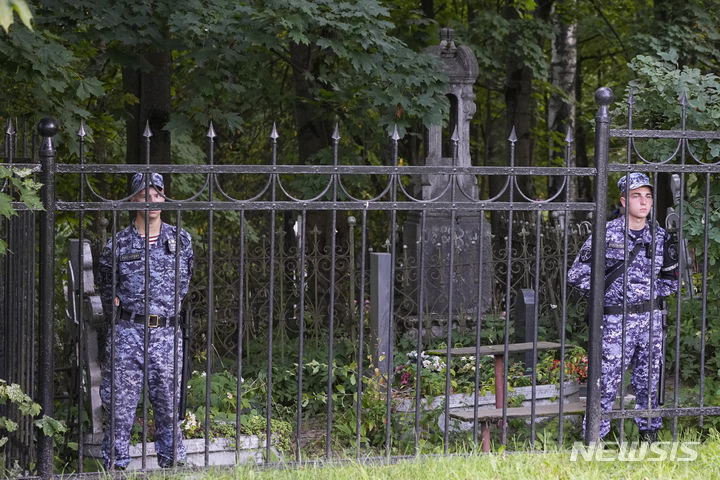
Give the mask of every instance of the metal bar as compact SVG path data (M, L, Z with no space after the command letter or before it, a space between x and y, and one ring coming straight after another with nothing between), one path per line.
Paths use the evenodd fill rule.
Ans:
M536 430L535 426L536 420L536 413L535 409L537 396L536 388L537 384L538 338L539 307L540 277L541 243L541 212L537 212L535 230L536 230L535 245L535 286L534 284L535 298L533 304L532 333L532 362L530 365L532 369L531 382L531 429L530 442L531 448L535 448L535 436ZM561 406L564 400L561 394L558 401ZM560 387L564 383L564 379L561 374L560 381ZM564 358L561 358L561 364L564 363Z
M567 283L568 261L569 212L565 211L562 215L563 221L563 241L562 268L560 277L561 285L561 300L560 304L561 314L560 343L560 358L561 356L559 395L560 393L559 410L558 435L558 448L561 449L563 445L564 421L564 409L565 387L564 389L565 369L566 337L567 317ZM565 159L567 168L571 163L573 137L572 132L569 126L566 138ZM564 179L565 183L565 201L570 202L570 178L566 175Z
M300 461L301 457L302 408L303 400L303 386L304 352L305 318L304 312L305 306L305 283L306 241L306 232L307 212L303 211L301 216L300 225L300 257L298 265L296 267L296 274L299 279L299 329L298 374L298 386L296 432L296 461ZM358 377L360 385L362 382L362 377L360 373Z
M390 218L390 233L389 231L391 261L390 264L390 319L388 331L388 343L387 362L388 368L386 406L386 437L385 439L386 457L390 458L391 446L391 441L390 432L392 424L392 378L394 367L394 301L395 287L394 289L397 234L396 223L397 211L391 209ZM392 142L392 154L393 164L396 173L391 176L391 202L397 201L397 194L398 184L400 180L397 174L398 168L398 142L400 138L397 129L396 125L391 138Z
M509 210L508 215L507 254L506 264L505 303L504 347L502 359L503 364L502 369L502 377L499 376L499 365L498 367L499 356L495 356L496 400L496 406L502 409L502 429L501 444L506 445L508 420L507 419L507 401L505 393L507 389L508 366L510 333L510 326L509 326L511 307L511 286L513 231L513 210ZM517 138L514 125L508 139L510 146L510 155L509 202L513 203L516 179L513 174L515 162L515 153ZM489 449L489 444L483 447ZM503 379L498 383L498 378Z
M245 210L249 211L290 210L358 210L363 209L375 211L426 211L451 210L475 213L479 210L502 211L579 211L594 211L595 203L525 202L449 202L445 201L423 202L393 201L388 202L344 201L331 202L327 201L309 202L281 201L225 202L207 202L203 201L183 202L150 202L146 203L116 202L85 202L83 206L76 202L57 201L56 211L76 211L80 210L93 211L121 211L133 208L148 208L153 209L171 206L173 210L192 211L230 211ZM29 210L22 204L14 202L11 205L19 210Z
M720 132L709 131L681 130L656 130L634 129L609 129L609 135L613 138L646 138L657 139L661 138L678 139L720 139Z
M172 418L173 423L172 428L172 464L175 465L177 458L178 450L179 422L180 420L178 411L179 403L178 394L186 396L186 392L179 392L178 375L179 368L183 368L178 361L184 358L181 352L188 348L182 341L182 336L180 328L180 302L179 294L180 284L179 284L181 240L181 211L176 211L176 232L175 243L176 247L174 257L174 293L173 304L174 306L172 314L175 318L175 322L173 336L174 347L173 360L173 371Z
M88 174L97 173L119 174L126 173L149 173L153 172L166 173L206 174L213 173L217 175L224 174L301 174L336 175L351 174L380 175L407 175L430 174L451 175L455 173L459 175L494 175L503 176L511 173L517 176L556 175L560 168L570 176L590 176L596 174L596 169L591 167L572 167L514 166L510 170L505 166L450 166L452 158L447 158L447 165L436 165L418 166L404 165L395 167L382 165L302 165L288 164L266 165L230 164L224 165L180 164L153 164L148 167L124 164L98 164L81 166L73 163L59 163L57 174L84 173ZM19 167L40 168L34 163L17 163Z
M84 271L84 239L85 211L81 209L79 213L78 264L78 271L79 275L78 282L79 289L77 318L78 322L78 341L79 345L77 351L78 357L77 361L78 369L77 373L78 429L78 471L82 474L84 467L83 414L84 408L83 381L85 368L90 368L86 363L86 355L87 349L85 332L84 305L85 298ZM78 135L79 160L80 164L85 164L85 132L82 123ZM85 200L85 175L81 174L79 180L79 198L81 205ZM68 285L68 289L72 289L73 285ZM90 392L89 385L87 391ZM69 294L74 295L74 292Z
M333 374L334 350L334 332L335 314L334 310L335 290L335 268L330 268L329 303L328 354L327 406L326 427L326 459L331 459L332 433L333 382L332 380ZM336 260L336 243L337 211L332 209L331 216L331 245L330 250L331 260L330 264L335 266ZM336 124L333 136L333 166L338 166L338 149L340 136L339 135L338 125ZM332 175L332 200L334 203L337 199L338 176Z
M268 324L267 378L266 415L266 429L265 462L269 462L271 455L271 440L272 436L271 423L272 383L272 365L273 343L274 314L275 262L275 245L276 211L273 209L270 213L270 265L268 307ZM271 133L272 147L272 166L277 165L277 133L274 125ZM276 196L276 187L278 179L277 175L271 175L271 201L275 202Z
M416 367L415 390L415 418L414 451L415 455L419 455L420 428L422 411L421 406L421 371L423 367L422 360L424 320L424 287L425 279L424 275L425 267L425 251L426 211L421 212L420 227L420 238L417 242L417 255L419 259L417 279L418 287L417 320L417 329L418 335L416 351Z
M267 165L217 165L210 169L205 165L165 165L155 164L146 171L141 165L140 172L148 172L189 174L207 174L211 173L232 175L245 174L257 175L262 174L276 174L281 175L290 174L329 175L391 175L396 171L391 166L338 165L336 169L327 165L277 165L274 169ZM397 169L397 175L417 175L426 174L449 175L453 173L480 176L502 176L512 173L517 176L549 176L562 174L574 177L589 177L598 174L594 167L560 167L516 166L510 171L508 167L497 167L485 166L481 167L459 166L454 169L449 166L437 166L402 166ZM91 174L104 173L108 174L137 173L138 166L123 164L89 164L82 167L77 164L57 164L57 174ZM701 173L718 171L718 163L712 163L683 165L671 162L658 163L633 164L633 171L650 172L674 172L681 171ZM15 162L13 166L39 172L41 167L37 163ZM608 163L608 172L621 172L626 163Z
M483 283L485 238L484 227L486 222L484 216L484 211L479 211L479 226L480 224L478 243L478 272L477 307L477 312L475 334L475 368L473 398L473 406L474 418L478 418L479 400L480 353L482 321L483 305L482 295ZM473 444L475 449L477 449L478 441L478 422L473 422Z
M361 437L363 384L364 338L365 309L366 264L367 234L367 211L363 209L362 214L361 248L360 263L360 288L358 308L359 312L358 339L358 368L357 373L358 377L357 386L356 415L356 459L360 459L360 443Z
M706 343L708 286L707 280L708 274L708 265L709 229L710 221L705 220L704 222L703 237L703 263L702 272L703 282L701 323L700 356L699 402L700 407L704 407L705 367L705 349ZM705 195L704 210L705 214L704 218L707 219L710 212L710 175L708 172L705 179ZM702 429L703 423L703 418L701 414L698 420L699 425Z
M148 405L149 383L149 339L150 335L148 322L144 320L143 331L143 379L142 410L143 414L142 429L142 469L147 469L147 447ZM146 317L150 314L149 305L150 298L149 293L150 271L150 248L149 213L150 209L147 205L150 198L150 175L146 174L144 177L144 195L146 203L144 209L145 213L144 218L144 237L143 241L144 249L144 314ZM150 165L150 156L151 134L148 123L146 127L144 135L145 139L145 154L146 166ZM136 218L131 220L135 222Z
M451 364L452 360L451 353L452 339L454 283L455 254L456 232L456 210L450 210L449 225L450 238L448 248L449 248L448 275L448 304L446 338L446 354L445 387L444 424L444 454L448 454L449 444L449 416L451 384L450 379ZM458 140L457 126L456 126L452 136L453 157L452 155L452 166L457 165ZM457 175L453 174L449 177L451 182L450 191L450 195L451 203L454 203L458 179Z
M110 469L114 466L116 455L116 424L115 420L116 412L116 370L115 359L117 335L116 328L119 310L119 307L116 302L117 294L117 250L117 211L112 211L112 222L111 251L112 255L111 266L112 277L111 296L111 305L112 312L110 328L110 352L109 356L110 384L110 419L109 423L110 431Z
M54 416L54 316L55 296L54 298L55 234L56 211L55 206L55 169L56 153L52 140L58 129L56 122L52 119L46 118L39 122L38 131L43 138L40 153L40 159L43 166L40 178L42 185L40 195L44 208L40 213L40 228L39 237L40 245L39 288L40 292L39 307L39 375L38 396L44 415ZM43 478L50 478L53 473L53 437L40 433L38 441L38 474Z
M240 439L241 429L241 407L242 403L243 365L242 359L243 353L243 348L242 344L243 340L245 321L245 303L246 299L244 290L245 286L245 212L241 210L240 215L239 258L238 293L238 315L237 338L238 349L237 358L237 385L236 396L237 400L236 421L236 439ZM239 463L241 447L241 442L236 440L235 444L236 463ZM295 459L299 462L299 457Z
M592 236L591 283L590 300L588 304L591 309L590 314L589 347L588 352L589 370L587 394L586 426L585 439L586 443L595 442L599 439L600 419L601 406L600 402L601 394L600 389L602 337L601 327L603 314L604 286L605 242L606 231L605 214L607 207L607 167L609 155L609 139L608 132L610 121L609 107L614 97L612 91L605 86L596 91L595 98L599 106L596 116L595 149L595 159L597 171L595 179L595 208Z
M639 409L615 410L602 412L602 417L614 419L621 418L633 418L642 416L663 417L684 417L695 416L699 417L706 416L715 416L720 415L720 406L712 406L708 407L689 407L669 408L647 409Z

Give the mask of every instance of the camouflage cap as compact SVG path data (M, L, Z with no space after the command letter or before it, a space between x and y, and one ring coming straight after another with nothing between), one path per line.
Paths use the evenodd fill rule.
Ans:
M653 187L647 175L643 173L638 172L634 172L627 175L623 175L618 182L618 187L621 195L624 195L626 191L626 183L629 177L629 186L628 190L633 190L645 186L649 187L652 191Z
M134 194L144 189L145 185L145 178L143 173L139 172L133 176L131 182L131 190ZM163 178L161 174L154 172L150 174L150 178L148 180L149 186L155 187L156 189L163 190L164 188L164 183Z

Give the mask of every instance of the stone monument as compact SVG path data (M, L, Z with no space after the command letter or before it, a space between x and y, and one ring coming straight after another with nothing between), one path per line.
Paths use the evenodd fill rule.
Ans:
M478 314L487 311L491 304L493 273L489 223L479 210L456 210L454 220L454 230L451 224L452 214L447 210L430 209L426 213L424 228L422 228L420 212L411 212L403 229L403 238L417 273L408 285L416 299L420 278L423 282L422 319L427 328L429 320L436 325L445 324L449 316L450 298L449 280L453 280L452 307L452 320L460 325L473 325ZM470 145L470 122L476 110L473 85L478 75L478 64L475 56L469 47L455 45L453 29L442 28L440 45L428 47L425 52L438 56L449 79L446 94L450 103L450 113L447 126L427 125L424 143L424 162L426 166L453 166L471 166ZM416 178L416 194L425 201L432 200L467 204L478 200L478 188L476 178L468 174L449 175L429 173ZM450 273L451 244L454 243L453 269ZM457 154L454 160L453 138L457 141ZM481 292L478 299L478 281L482 281ZM450 234L454 231L454 240L450 242ZM422 260L423 271L419 272ZM482 265L479 264L482 252Z

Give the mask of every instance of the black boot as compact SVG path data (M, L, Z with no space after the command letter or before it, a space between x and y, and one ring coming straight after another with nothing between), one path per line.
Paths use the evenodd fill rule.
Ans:
M650 444L657 442L657 430L640 430L639 435L639 441L642 442L646 442Z

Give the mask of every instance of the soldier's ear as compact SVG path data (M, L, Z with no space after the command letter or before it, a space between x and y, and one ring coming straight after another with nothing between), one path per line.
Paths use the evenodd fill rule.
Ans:
M620 197L620 202L622 207L625 207L625 204L626 200L624 195Z

